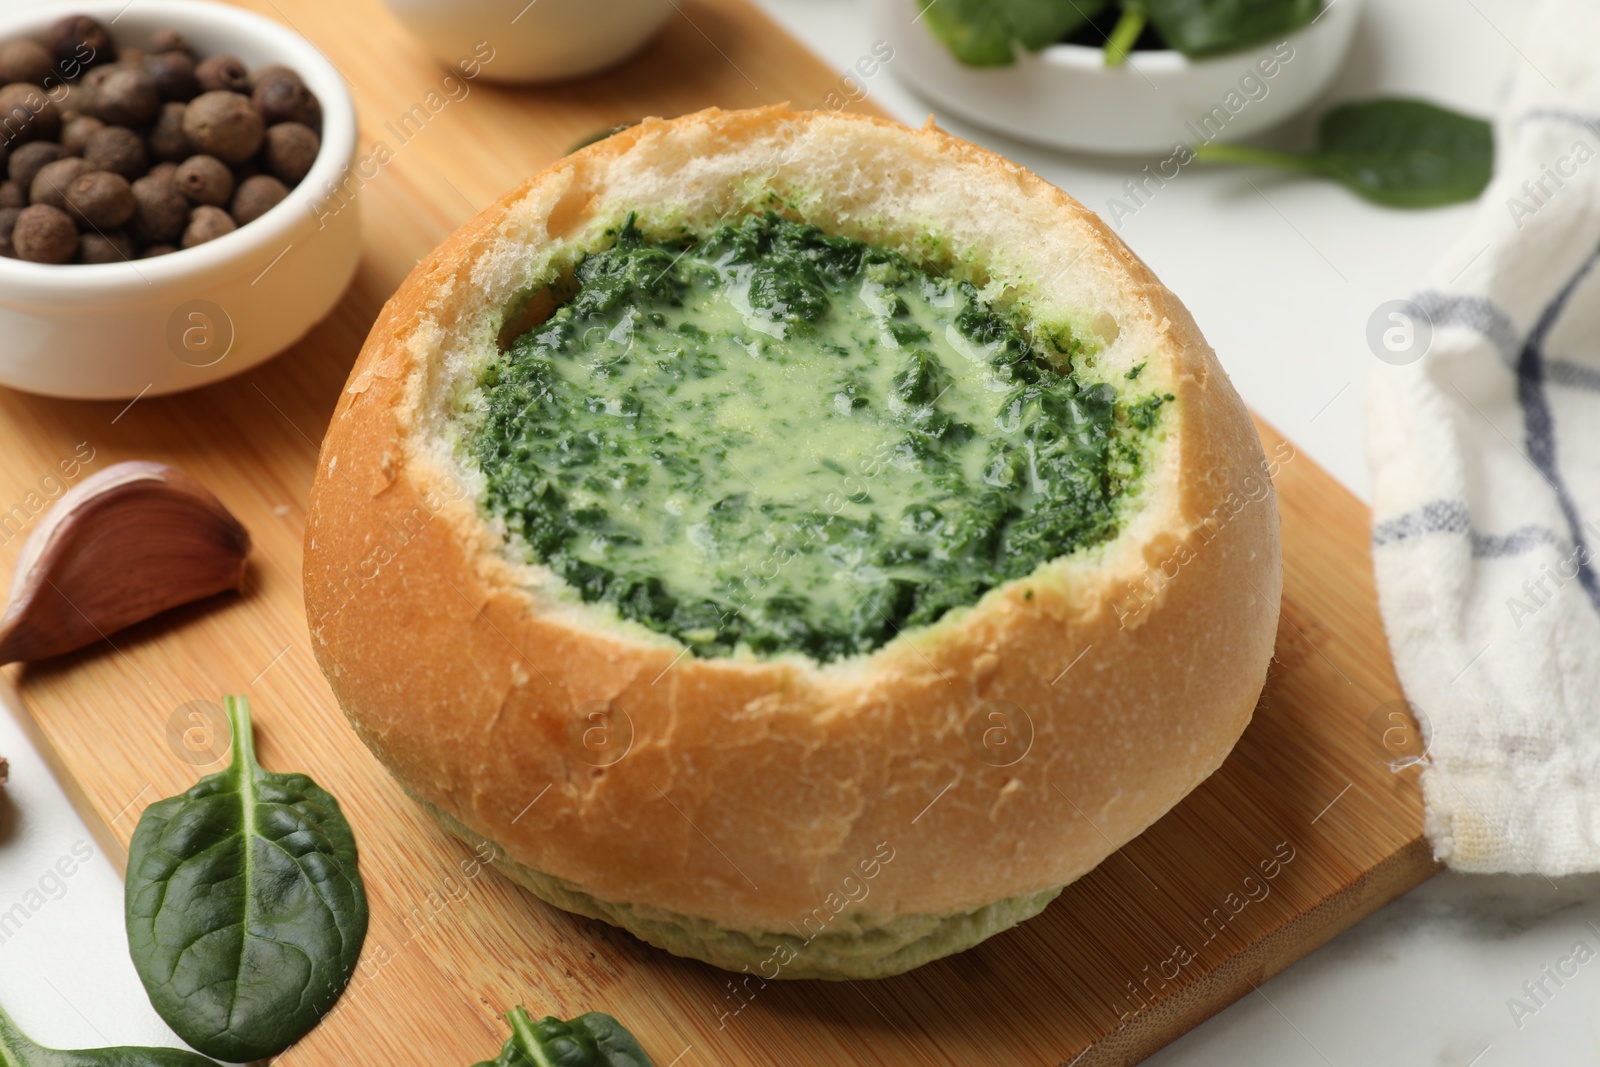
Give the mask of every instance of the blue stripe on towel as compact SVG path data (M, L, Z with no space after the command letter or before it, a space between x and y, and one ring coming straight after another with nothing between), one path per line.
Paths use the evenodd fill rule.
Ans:
M1523 411L1529 457L1554 492L1577 550L1578 578L1596 611L1600 613L1600 585L1589 557L1579 514L1568 490L1558 463L1553 416L1545 390L1546 372L1543 346L1569 303L1573 294L1600 260L1600 250L1596 250L1542 312L1522 348L1517 364L1517 397Z
M1415 510L1375 525L1371 541L1376 548L1431 533L1464 534L1470 532L1470 516L1465 502L1441 500L1428 503Z
M1501 558L1521 555L1541 545L1550 545L1562 550L1566 547L1555 531L1547 527L1530 524L1518 528L1507 535L1499 536L1472 532L1473 556L1479 558Z
M1524 342L1507 314L1481 296L1448 294L1435 291L1422 291L1415 296L1415 302L1424 311L1435 326L1457 326L1474 331L1483 336L1494 346L1508 369L1515 369ZM1545 362L1545 379L1552 384L1574 389L1600 392L1600 368L1558 359Z
M1463 501L1439 500L1376 525L1372 537L1373 547L1377 548L1437 533L1468 536L1474 558L1501 558L1521 555L1541 545L1565 547L1557 533L1548 527L1532 524L1522 526L1505 535L1484 534L1472 529L1467 505Z
M1415 296L1414 301L1428 316L1434 326L1456 325L1472 330L1487 338L1495 346L1507 368L1514 367L1521 344L1520 334L1506 314L1485 298L1478 296L1448 294L1435 291L1424 291Z
M1553 121L1564 122L1578 126L1596 134L1600 134L1600 117L1569 109L1561 108L1540 107L1531 109L1516 118L1512 124L1512 132L1519 132L1524 125L1533 121Z

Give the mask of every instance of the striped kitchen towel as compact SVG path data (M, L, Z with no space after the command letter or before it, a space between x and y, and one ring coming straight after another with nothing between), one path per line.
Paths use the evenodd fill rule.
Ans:
M1373 475L1374 556L1382 613L1400 677L1428 747L1421 761L1427 833L1438 858L1459 871L1561 874L1600 870L1600 287L1600 6L1594 0L1546 0L1536 13L1496 127L1497 172L1466 235L1412 299L1380 310L1371 332L1382 360L1369 382L1369 460Z

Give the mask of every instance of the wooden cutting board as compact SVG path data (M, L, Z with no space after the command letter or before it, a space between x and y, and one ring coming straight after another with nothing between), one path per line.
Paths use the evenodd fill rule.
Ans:
M267 366L196 394L124 404L59 402L0 391L0 508L33 512L59 490L62 458L92 455L75 477L128 457L179 464L209 485L251 529L256 544L247 592L184 609L61 661L13 672L26 706L113 855L120 856L143 807L221 766L205 748L206 707L230 691L252 697L263 763L307 772L339 794L359 834L373 917L363 964L337 1014L280 1061L293 1067L373 1063L464 1065L491 1056L505 1036L498 1014L520 1002L538 1014L609 1010L630 1026L661 1067L713 1064L1123 1064L1137 1061L1432 873L1413 771L1390 772L1407 723L1376 610L1364 507L1307 458L1288 452L1279 475L1287 572L1277 655L1255 721L1223 769L1157 825L1068 890L1042 916L967 953L889 981L738 985L726 973L659 953L600 923L559 913L473 863L397 789L348 729L310 655L299 582L304 511L318 444L348 370L380 305L422 255L501 192L590 132L629 118L788 100L799 106L841 106L859 84L827 69L742 0L688 0L645 54L608 75L556 88L515 90L474 83L401 145L388 125L442 85L445 75L373 0L270 0L249 6L287 22L326 52L356 89L364 155L381 139L394 157L360 192L367 246L358 276L337 310L303 342ZM0 532L0 564L13 564L23 538ZM1281 438L1263 425L1269 455Z

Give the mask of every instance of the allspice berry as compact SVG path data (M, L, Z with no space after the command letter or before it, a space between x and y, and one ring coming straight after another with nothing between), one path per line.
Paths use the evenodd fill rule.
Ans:
M284 183L269 175L258 175L246 179L240 183L231 205L231 213L238 226L247 224L258 218L287 197L289 190Z
M22 211L21 207L6 207L0 209L0 257L9 258L16 258L16 254L12 240L12 236L16 222Z
M178 241L188 222L191 205L172 177L152 173L132 183L131 188L135 203L135 211L128 223L129 232L137 241L164 244Z
M8 176L25 191L30 190L33 180L44 166L64 157L68 153L60 144L50 141L36 141L23 145L11 153L8 164Z
M207 205L201 205L193 209L189 223L182 236L181 247L188 249L213 240L237 229L236 224L227 212L218 207Z
M169 254L176 252L178 249L175 245L162 243L164 244L154 244L146 246L138 258L147 259Z
M87 226L103 232L121 227L130 220L135 210L135 203L130 184L125 177L105 171L91 171L81 175L68 186L66 193L66 208Z
M252 90L267 81L283 75L299 78L298 72L291 67L281 64L264 64L254 68L250 73L250 85Z
M89 136L83 156L91 169L108 171L119 174L131 181L149 170L149 158L144 139L132 130L121 126L107 126Z
M70 262L77 250L79 239L76 225L66 211L39 203L20 210L12 235L12 243L19 258L34 262L58 264Z
M162 99L166 101L189 101L201 91L196 73L196 61L192 55L185 51L171 50L152 54L146 57L144 67L155 83Z
M27 191L17 182L10 179L0 183L0 209L19 208L27 206L28 202Z
M84 15L70 15L58 20L47 31L45 44L59 61L75 60L84 66L114 60L116 55L111 36L105 27L94 18Z
M214 156L226 163L235 164L244 162L259 150L264 136L264 125L260 114L247 97L235 92L208 91L187 104L182 129L196 151Z
M161 106L161 97L153 78L143 69L117 67L101 82L95 94L95 114L105 122L125 126L141 126L155 117Z
M18 144L55 138L59 134L60 120L58 108L40 85L18 82L0 86L0 126L5 132L9 143Z
M92 68L83 76L76 87L83 95L75 101L75 106L86 113L94 111L94 99L101 85L116 69L114 65L108 64Z
M291 186L301 181L310 170L320 150L320 138L309 126L296 122L283 122L268 128L264 136L263 157L269 172Z
M148 151L153 158L159 161L179 162L189 156L193 150L183 129L183 125L187 104L180 102L168 102L163 105L146 139Z
M42 86L54 71L55 60L49 49L39 42L23 38L7 41L0 45L0 83L26 82Z
M42 203L66 210L66 192L73 182L90 168L82 158L67 156L42 166L29 186L29 198L31 203Z
M179 164L171 161L164 161L154 165L147 176L158 177L176 183L176 171Z
M227 204L234 194L234 177L228 166L213 156L201 154L191 157L178 166L175 176L177 184L186 197L193 203L220 206Z
M252 94L252 99L268 126L283 122L296 122L311 127L319 126L321 121L320 104L298 75L285 69L257 83Z
M94 232L85 233L80 236L77 262L87 264L127 262L135 258L136 250L128 236L120 231L111 231L103 234Z
M238 57L229 55L215 55L202 60L197 64L195 73L202 92L226 91L244 93L250 92L250 78L246 66Z
M169 29L156 30L151 36L148 49L152 53L159 53L171 51L179 51L194 56L194 50L187 38L177 31Z
M60 135L60 143L71 153L81 155L85 150L89 136L97 131L105 128L105 124L99 119L92 116L78 115L65 122Z

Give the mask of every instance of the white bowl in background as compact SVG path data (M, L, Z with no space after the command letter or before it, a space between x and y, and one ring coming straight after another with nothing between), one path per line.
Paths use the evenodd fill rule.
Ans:
M481 63L481 77L490 80L529 83L545 82L581 76L610 67L642 48L675 9L674 0L384 0L394 15L444 66L456 67L473 58Z
M274 21L238 8L196 0L73 0L66 4L31 5L0 14L0 41L24 36L41 37L49 24L64 13L86 13L108 24L119 47L143 47L152 31L171 28L184 34L201 56L227 52L249 65L282 64L296 70L319 99L323 110L322 146L310 172L283 201L261 217L214 241L153 259L97 265L49 265L0 257L0 385L45 395L83 399L122 399L191 389L240 373L291 346L334 307L356 270L361 248L358 210L352 194L337 195L356 148L356 113L348 90L336 69L310 43Z
M1016 63L1011 67L977 68L962 65L926 27L918 0L872 0L877 31L896 50L891 68L921 94L967 120L1029 142L1105 154L1151 153L1207 141L1229 142L1252 136L1293 116L1326 92L1342 65L1359 19L1361 0L1331 0L1316 21L1280 39L1226 55L1192 60L1175 51L1134 51L1122 66L1106 68L1101 49L1058 43L1033 55L1019 48Z

